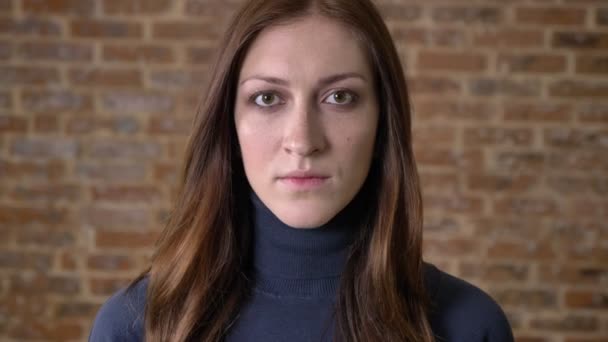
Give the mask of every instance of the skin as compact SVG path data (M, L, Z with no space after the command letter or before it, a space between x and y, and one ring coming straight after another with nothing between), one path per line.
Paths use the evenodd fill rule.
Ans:
M316 15L310 15L287 24L270 27L261 32L248 51L240 71L235 106L235 120L238 139L246 176L252 188L265 205L284 223L294 228L314 228L325 224L345 207L361 188L368 174L372 159L379 112L373 81L372 69L363 48L348 29L338 22ZM295 185L281 177L295 170L316 172L328 177L320 185L308 186Z

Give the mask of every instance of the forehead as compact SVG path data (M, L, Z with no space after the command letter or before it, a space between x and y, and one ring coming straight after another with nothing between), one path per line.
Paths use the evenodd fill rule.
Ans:
M295 77L321 75L333 73L357 71L368 76L371 72L364 48L353 32L345 25L337 21L318 15L311 15L288 23L269 27L263 30L255 40L248 51L241 69L240 79L260 72L271 73L279 75L289 75Z

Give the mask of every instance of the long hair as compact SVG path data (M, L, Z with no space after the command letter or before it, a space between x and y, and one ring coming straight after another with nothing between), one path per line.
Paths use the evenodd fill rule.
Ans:
M342 277L335 309L336 326L334 337L335 341L413 341L434 341L427 317L427 298L424 284L422 254L422 207L418 176L411 145L411 113L404 74L391 36L376 8L369 0L253 0L247 2L234 17L225 35L214 65L207 92L197 111L192 132L186 149L181 181L177 199L166 226L159 239L151 265L135 282L145 276L149 277L145 315L145 337L148 342L197 340L210 342L221 341L233 322L248 291L248 276L250 248L249 192L236 137L234 118L234 103L239 72L248 49L256 37L263 29L309 15L321 15L345 24L363 44L374 72L380 113L375 145L375 154L365 186L370 188L367 201L371 207L354 244Z

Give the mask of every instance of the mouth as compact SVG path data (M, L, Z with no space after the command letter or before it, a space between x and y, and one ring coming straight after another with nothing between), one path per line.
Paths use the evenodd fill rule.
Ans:
M312 189L322 187L327 182L330 177L326 176L287 176L285 177L280 177L279 182L285 185L290 188L300 190Z

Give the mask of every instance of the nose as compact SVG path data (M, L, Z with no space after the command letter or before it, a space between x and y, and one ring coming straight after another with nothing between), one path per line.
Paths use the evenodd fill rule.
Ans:
M287 153L302 156L307 156L318 153L326 148L326 140L324 133L323 127L315 109L307 106L302 106L307 108L295 109L292 113L288 114L287 124L285 127L283 142L284 149Z

